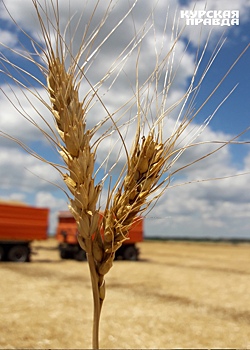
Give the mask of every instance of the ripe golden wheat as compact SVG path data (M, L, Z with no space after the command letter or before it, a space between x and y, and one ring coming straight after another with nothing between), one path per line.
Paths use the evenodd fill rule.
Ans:
M104 276L112 266L116 251L128 237L129 228L138 214L143 210L149 196L157 184L162 169L170 154L170 149L165 147L152 132L143 137L141 144L139 138L140 124L132 151L128 159L128 170L121 187L115 192L111 207L107 206L101 223L104 233L102 238L99 222L99 213L96 206L102 188L101 184L95 185L93 177L95 154L90 145L90 141L94 130L86 130L86 113L87 103L79 101L78 89L74 83L74 76L66 72L64 63L60 61L59 57L55 57L52 51L49 56L47 81L51 104L51 110L53 114L58 132L62 141L59 151L68 169L68 173L63 174L64 181L73 197L70 201L69 207L78 225L78 238L80 246L86 251L91 270L94 287L98 313L100 316L101 306L105 296L105 289Z
M121 128L107 110L98 93L99 87L103 82L115 69L116 65L104 74L104 79L93 87L84 72L84 66L80 66L79 62L84 52L88 51L86 60L92 57L90 53L93 44L108 16L112 1L108 2L107 11L96 30L92 33L85 47L86 33L83 34L83 40L75 57L71 51L71 45L67 45L65 37L60 28L59 2L49 2L53 11L55 24L50 18L48 7L43 8L38 1L32 0L37 14L45 44L45 49L28 36L37 49L38 56L43 60L44 64L28 58L39 67L47 79L47 86L44 86L49 95L51 106L43 101L53 115L60 140L54 133L52 137L48 133L42 130L47 138L55 144L65 164L65 167L56 166L60 172L67 187L72 195L69 199L69 207L78 225L78 238L80 246L86 251L89 265L92 284L94 304L93 337L93 348L97 349L99 345L99 324L102 305L105 297L105 284L104 277L112 266L116 251L128 237L128 232L135 218L146 211L150 204L161 195L168 186L171 176L178 171L202 159L208 155L199 158L193 162L168 174L166 173L187 148L197 145L190 142L184 146L177 148L177 142L182 134L193 120L200 110L190 117L186 114L182 119L179 115L174 132L165 140L162 136L162 121L169 111L179 104L183 104L183 108L192 94L198 89L203 80L203 75L195 89L193 85L200 61L197 64L196 71L187 92L176 105L168 110L164 110L167 94L162 92L163 100L161 106L162 110L156 110L156 117L152 121L146 118L142 121L139 106L136 114L137 128L131 150L127 149L126 142L120 132ZM88 129L86 123L89 109L94 98L98 99L107 113L107 117L99 120L102 126L108 119L113 123L112 127L121 139L125 150L127 163L114 187L110 189L102 220L99 220L99 210L98 201L103 188L103 181L96 184L94 169L99 142L110 134L108 130L99 137L97 141L93 142L99 126ZM155 84L155 100L158 96L157 84L162 71L164 71L180 34L177 33L174 43L168 54L159 62L157 61L154 71L137 90L134 97L138 105L141 105L140 96ZM90 85L90 90L81 101L79 95L79 88L82 81ZM135 34L135 41L130 50L124 58L128 59L131 53L135 48L141 45ZM235 140L222 142L210 155ZM146 99L146 106L145 110L149 110L154 99ZM132 11L135 2L120 22ZM110 34L101 43L95 51L101 48L102 44L108 38ZM19 82L13 77L14 81L24 88L23 83ZM6 58L2 56L2 61L11 64ZM143 126L146 120L148 127L147 132ZM146 35L146 31L142 30L141 38ZM159 188L160 192L153 197L152 196ZM31 122L40 129L38 125L30 118ZM22 146L29 151L26 146L17 141ZM91 19L86 28L90 27ZM70 63L66 62L69 55ZM208 124L207 120L204 127ZM231 67L226 74L230 72Z

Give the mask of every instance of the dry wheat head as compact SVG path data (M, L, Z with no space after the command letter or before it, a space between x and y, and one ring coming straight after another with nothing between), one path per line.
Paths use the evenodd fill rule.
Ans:
M79 233L81 237L81 246L86 248L86 240L90 241L93 233L97 231L99 215L96 209L96 205L101 189L101 185L94 185L94 180L92 176L94 168L95 154L91 149L90 142L92 135L91 131L86 129L85 112L87 105L83 102L79 102L78 88L74 84L74 75L66 72L64 64L58 57L52 57L49 63L49 71L47 81L49 94L52 105L52 112L55 119L58 132L64 144L60 146L60 153L67 166L69 173L64 175L64 181L70 191L73 195L73 199L71 199L69 207L78 225Z
M158 139L152 132L147 137L143 137L141 144L137 138L133 148L131 154L128 164L128 170L121 187L117 191L114 196L113 202L111 206L105 210L103 221L103 227L104 233L103 244L104 252L102 260L99 265L99 274L104 275L108 272L111 267L115 252L128 237L128 233L131 226L137 215L143 211L144 207L147 203L149 195L153 192L158 181L162 170L168 158L172 148L158 141Z

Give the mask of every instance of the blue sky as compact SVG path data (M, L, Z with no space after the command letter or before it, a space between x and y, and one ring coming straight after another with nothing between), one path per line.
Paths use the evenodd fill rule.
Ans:
M250 197L248 189L250 174L218 181L196 182L189 185L173 187L179 182L191 182L198 180L235 175L250 171L250 152L249 145L231 145L203 161L189 168L174 177L171 186L149 214L145 222L145 233L149 236L172 236L249 237L250 227ZM227 40L204 80L194 106L197 110L240 54L249 43L250 29L250 6L247 0L239 0L229 4L223 1L207 1L209 10L239 9L240 13L240 25L228 27L195 26L186 28L177 48L175 58L176 78L167 101L170 105L184 94L192 75L195 65L194 56L198 46L198 34L200 29L204 32L199 46L203 47L208 33L212 29L209 45L197 76L203 73L205 65L224 30ZM51 233L55 229L57 212L67 208L67 197L51 182L63 187L59 174L49 166L33 158L12 142L0 136L0 198L20 200L33 205L49 207L51 211L50 227ZM199 137L199 141L228 140L250 126L249 108L250 74L249 66L250 50L248 50L232 70L221 86L195 119L193 126L197 128L217 107L237 83L239 85L219 109L210 124ZM1 109L0 114L0 130L19 139L45 158L55 162L60 161L55 150L51 148L38 131L31 127L29 123L13 109L4 95L13 96L5 81L12 84L5 74L0 73L0 86L4 93L0 94ZM133 20L136 28L140 28L145 17L151 9L152 0L139 0L132 15L104 45L88 72L91 81L98 81L117 54L131 37ZM155 9L155 32L149 31L143 42L141 50L140 69L142 80L154 63L154 35L168 47L170 36L169 29L172 23L176 2L169 1L169 28L161 40L167 11L166 0L160 0ZM133 53L126 62L114 86L106 93L108 85L103 86L103 99L111 112L131 96L131 89L135 80L134 70L135 54ZM7 0L6 4L21 28L38 38L39 27L34 15L31 1ZM4 11L0 6L0 42L14 49L20 49L19 39L30 50L29 41L11 22ZM191 150L182 156L175 165L180 167L196 157L211 151L211 144ZM22 60L1 46L1 52L23 68L41 78L36 69L26 60ZM118 3L104 30L108 31L112 22L117 21L125 10L127 2ZM27 114L39 120L20 90L13 87ZM103 115L103 110L97 105L90 114L88 123L93 124L99 121L97 115ZM168 117L165 126L166 136L173 126L178 113L174 110ZM110 143L104 141L97 159L101 161L110 148ZM66 0L61 9L62 24L68 19L68 6ZM185 0L176 11L183 9L192 9L193 3ZM82 1L71 1L72 10L81 8ZM52 123L51 117L45 109L39 105L42 115ZM240 138L242 140L250 140L250 131ZM186 39L190 39L190 47L185 51ZM44 90L35 84L41 94L46 98ZM75 39L76 48L79 40L78 32ZM199 1L198 5L202 8L206 2ZM105 188L102 199L105 200ZM100 13L104 9L100 5ZM131 138L129 133L128 145Z

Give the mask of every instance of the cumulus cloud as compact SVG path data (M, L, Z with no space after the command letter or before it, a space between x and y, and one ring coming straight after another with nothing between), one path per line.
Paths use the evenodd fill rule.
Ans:
M30 155L18 149L14 148L13 149L2 147L0 150L0 156L1 188L5 190L15 190L18 188L24 192L32 192L46 188L50 187L50 190L53 191L53 187L52 184L61 185L60 177L58 172L48 164L44 163Z
M17 42L17 36L9 31L7 30L0 30L0 35L2 44L5 46L10 47L14 47Z
M45 207L50 209L50 216L49 233L54 234L56 230L58 210L67 210L67 196L61 191L59 191L58 187L65 189L59 173L49 165L40 161L32 156L16 148L10 148L0 147L0 175L1 179L0 194L0 198L5 200L25 202L38 207Z
M0 116L1 114L0 123L0 130L5 133L27 144L30 142L39 141L45 141L45 138L43 134L39 129L40 128L51 135L54 130L54 123L51 115L49 111L33 94L35 93L47 102L49 102L45 90L41 88L37 88L30 91L26 91L15 85L10 87L10 86L6 84L1 85L2 94L0 94L0 101L1 107ZM50 128L46 125L50 123ZM38 127L34 127L36 123ZM4 143L4 140L0 141Z
M155 231L155 227L158 227L158 236L201 237L224 238L232 237L237 238L245 238L249 237L250 203L249 193L245 190L248 186L249 177L240 176L242 177L225 179L220 181L213 181L202 183L195 183L179 187L167 189L164 196L160 199L156 207L150 212L146 221L147 234L152 235Z

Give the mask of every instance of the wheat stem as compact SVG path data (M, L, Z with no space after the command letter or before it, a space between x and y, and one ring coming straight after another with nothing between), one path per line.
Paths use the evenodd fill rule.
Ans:
M87 255L89 267L90 272L92 289L93 299L93 320L92 339L92 343L93 349L99 349L99 330L100 318L102 302L103 300L100 299L99 286L99 278L98 274L96 270L96 266L94 258L92 252L93 248L91 247L93 242L89 242L90 247L86 246Z

